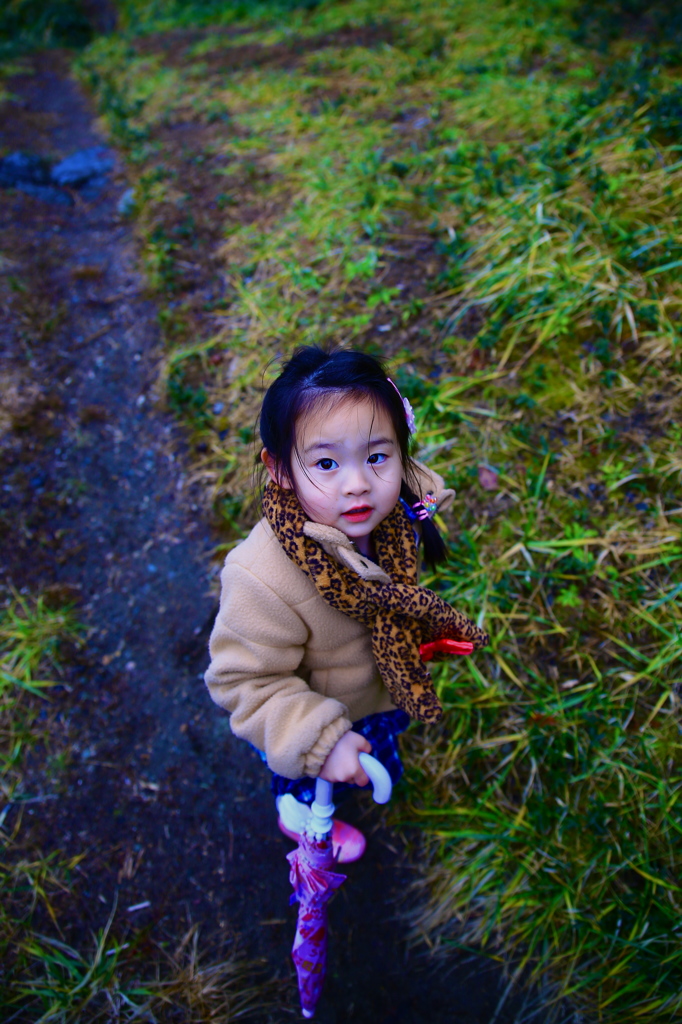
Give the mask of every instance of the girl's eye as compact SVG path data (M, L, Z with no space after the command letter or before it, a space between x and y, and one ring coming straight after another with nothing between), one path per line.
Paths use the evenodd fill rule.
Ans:
M377 465L381 464L387 460L387 455L383 453L372 453L368 458L368 463L371 465Z
M324 458L319 460L316 464L318 467L324 471L328 471L338 467L338 465L333 459L329 458Z

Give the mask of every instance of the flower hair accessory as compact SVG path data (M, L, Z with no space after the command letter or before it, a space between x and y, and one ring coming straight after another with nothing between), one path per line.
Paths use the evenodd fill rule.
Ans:
M428 492L421 501L416 502L410 506L404 499L400 499L402 505L411 521L431 519L435 514L437 510L437 501L435 497L432 493Z
M401 400L404 408L408 429L411 435L414 435L416 431L416 425L414 411L408 399L402 396L398 388L391 378L387 378L388 382L392 385Z

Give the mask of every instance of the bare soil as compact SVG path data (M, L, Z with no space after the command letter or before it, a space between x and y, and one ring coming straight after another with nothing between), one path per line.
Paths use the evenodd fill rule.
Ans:
M289 42L270 45L255 43L238 44L238 38L244 32L231 26L222 28L176 30L140 38L135 47L137 52L143 54L163 54L165 64L185 67L193 58L203 73L217 71L223 73L246 68L293 68L299 65L304 55L330 47L374 47L394 41L395 28L386 22L355 27L345 26L333 32L297 39L294 45ZM194 58L193 47L206 39L216 44L203 52L201 58Z
M295 1018L297 999L288 955L295 926L285 855L292 845L279 834L265 771L254 753L231 736L226 716L211 704L203 683L207 640L216 608L210 556L215 541L200 497L187 487L182 435L155 395L161 356L154 304L145 296L132 227L117 214L117 202L128 185L119 160L99 195L72 194L73 206L51 206L18 191L0 191L0 224L6 261L0 281L3 321L0 330L0 587L30 593L50 590L55 600L72 599L87 628L86 645L72 654L52 727L51 758L36 755L29 769L22 835L27 848L87 854L72 888L55 902L61 935L78 946L89 942L89 932L102 928L117 897L116 931L121 937L146 936L155 943L177 941L192 923L200 923L203 947L217 957L236 935L248 956L263 959L267 974L291 979L278 1020ZM407 951L399 900L414 878L403 839L393 836L366 802L348 812L372 833L366 858L348 869L349 880L331 906L330 971L317 1019L323 1024L342 1021L501 1024L515 1020L520 1001L508 1001L499 1016L494 1012L504 985L499 969L482 958L434 960L424 950ZM17 98L1 131L2 154L16 149L56 159L101 143L88 104L68 75L67 55L44 53L33 58L33 71L8 83ZM16 823L19 810L13 807L8 824Z

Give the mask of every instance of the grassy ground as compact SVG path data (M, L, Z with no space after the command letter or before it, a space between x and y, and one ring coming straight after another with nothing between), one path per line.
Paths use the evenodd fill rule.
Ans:
M486 656L437 670L447 713L444 726L412 733L409 801L401 812L426 835L425 910L415 926L435 942L483 946L531 975L550 972L558 988L600 1020L672 1021L682 1012L680 928L680 624L682 376L680 337L682 27L663 6L510 2L326 2L304 6L263 4L249 22L224 4L221 25L211 4L157 7L128 0L121 7L122 32L94 41L77 64L113 138L126 151L136 183L133 208L167 344L168 397L191 427L197 467L229 546L257 515L251 495L253 428L262 392L281 358L302 341L352 344L389 355L401 387L417 407L419 456L443 473L459 494L450 528L451 562L439 581L449 599L486 623L494 639Z
M82 632L70 608L42 598L34 601L19 595L0 611L0 785L3 807L0 817L0 883L4 895L0 911L0 998L7 1020L77 1022L150 1020L159 1022L183 1020L189 1022L263 1018L275 995L272 983L254 982L254 966L236 954L208 963L202 962L197 924L190 928L175 948L154 943L143 932L131 933L128 941L120 939L121 921L112 929L117 907L115 899L106 926L75 946L66 941L62 931L67 901L73 903L87 868L88 851L68 858L57 847L47 854L35 841L32 816L47 801L65 796L61 770L69 758L68 691L59 666L70 657L69 649L81 642Z

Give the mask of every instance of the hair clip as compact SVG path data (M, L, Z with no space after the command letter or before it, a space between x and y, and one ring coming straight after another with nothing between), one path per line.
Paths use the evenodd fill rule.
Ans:
M416 423L413 409L408 399L402 396L398 388L391 378L387 378L388 382L392 385L402 402L404 410L409 433L413 436L416 432Z
M435 497L432 493L428 492L421 501L416 502L411 506L402 498L400 498L401 503L411 521L421 521L433 518L437 510L437 501Z

